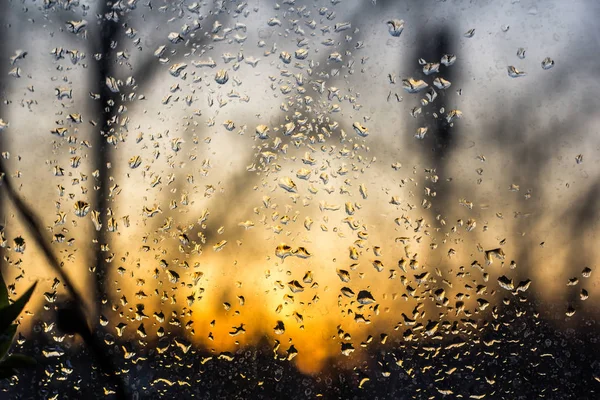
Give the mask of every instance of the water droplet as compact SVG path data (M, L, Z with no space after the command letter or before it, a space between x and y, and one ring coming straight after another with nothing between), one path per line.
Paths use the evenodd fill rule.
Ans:
M292 193L296 193L297 191L297 187L293 180L291 178L287 177L282 177L279 182L279 186L285 190Z
M85 20L81 20L79 21L67 21L66 24L68 31L76 34L83 30L87 25L89 23Z
M58 347L50 347L42 349L42 355L47 358L49 358L60 357L64 355L64 349L63 351L62 348Z
M158 213L162 213L162 211L159 206L155 204L155 205L151 207L145 206L143 208L143 214L147 217L152 217L156 215Z
M360 193L362 198L365 199L369 198L368 197L368 192L366 186L364 184L360 184L359 187L359 193Z
M513 291L514 289L514 285L513 280L503 275L504 276L499 277L498 280L498 284L504 289L509 291Z
M355 246L351 246L349 249L349 257L354 260L358 260L359 256L358 251Z
M522 48L518 48L517 53L517 57L521 59L525 59L526 55L526 49L521 47Z
M433 82L434 86L438 88L443 90L448 88L451 86L451 82L445 79L440 77L436 77Z
M436 320L432 321L429 321L425 328L425 332L428 336L432 336L436 333L438 329L440 324L439 321L434 321Z
M417 93L423 90L429 86L427 83L422 80L416 80L412 78L408 78L403 80L403 88L409 93Z
M179 77L182 71L186 69L187 68L187 64L185 63L175 63L177 64L173 64L169 69L169 72L172 76L177 77Z
M77 113L70 113L68 117L69 121L70 121L73 123L79 124L82 123L82 118L81 114Z
M306 230L310 231L312 225L314 221L309 217L306 217L304 221L304 226Z
M179 33L175 32L170 32L167 37L170 42L174 44L176 44L182 42L184 39Z
M375 300L370 292L366 290L362 290L358 292L357 300L358 302L363 305L371 304L375 302Z
M217 72L215 75L215 80L217 83L222 85L226 83L229 79L228 73L227 71L222 69L222 70L217 71Z
M279 57L283 63L288 64L290 64L292 59L292 57L290 53L285 51L282 51Z
M504 260L505 256L505 255L504 251L500 248L496 248L498 249L494 249L486 251L485 252L485 257L487 265L491 265L493 263L493 259L495 258L500 260Z
M296 176L300 179L307 180L310 178L312 172L310 169L306 168L301 168L296 172Z
M293 251L293 255L299 258L304 259L311 257L313 255L304 247L300 246L300 247Z
M293 255L293 251L292 247L286 244L281 244L277 246L275 251L275 255L283 260L287 257Z
M366 137L369 135L368 130L367 128L360 123L358 122L354 122L353 125L353 127L355 131L359 136Z
M93 223L96 230L96 231L100 231L102 228L101 216L100 212L96 210L92 210L91 213L91 218Z
M284 125L285 128L284 135L288 136L292 134L294 131L296 126L295 125L292 121ZM304 157L306 158L310 158L310 154L309 153L308 157ZM304 163L304 160L303 161ZM305 163L306 165L306 162Z
M292 293L297 293L302 292L304 291L304 287L296 280L291 280L293 281L288 282L288 286Z
M304 276L303 278L303 282L307 284L311 284L314 280L313 274L312 271L307 271Z
M438 301L443 301L445 297L445 290L442 288L438 289L434 292L435 299Z
M215 68L217 65L215 61L210 57L207 59L197 61L193 61L192 63L195 67L200 68L206 67L211 68Z
M176 152L180 151L181 149L181 147L184 142L181 138L177 137L172 139L171 138L170 144L171 142L171 149Z
M352 344L353 343L341 343L341 353L346 356L350 356L353 351L355 350Z
M441 63L446 66L450 66L454 64L455 63L457 58L456 55L452 54L444 54L441 59Z
M276 325L274 328L274 333L280 335L285 333L285 327L283 321L277 321Z
M463 113L459 110L455 109L449 111L446 116L446 119L449 124L453 122L456 119L461 119L463 115Z
M384 267L383 266L383 262L380 261L382 260L373 260L372 265L373 263L373 267L378 271L376 272L382 272Z
M20 78L21 76L21 72L22 70L18 67L16 67L12 69L8 72L9 77L10 76L16 78Z
M14 251L18 253L24 253L26 246L26 244L25 239L20 236L19 236L13 239L14 248Z
M134 169L140 166L142 161L141 157L138 155L131 157L128 162L130 168Z
M423 73L428 76L439 72L440 63L426 63L423 67Z
M472 38L473 37L475 33L475 29L472 29L468 30L468 31L464 33L464 37L468 38Z
M508 66L507 69L509 77L515 78L520 77L526 76L528 74L524 71L521 71L516 68L517 67L512 66Z
M127 326L127 324L122 322L120 322L115 328L119 337L122 337L124 330Z
M582 276L585 278L589 278L591 275L592 271L589 267L585 267L582 271Z
M370 378L365 376L360 379L358 387L361 389L363 389L368 382L370 381Z
M55 92L57 99L61 100L65 98L70 99L72 99L72 89L68 87L57 87L56 89L55 87Z
M281 26L282 24L280 20L276 18L271 18L267 21L267 25L272 27L275 26Z
M15 55L10 57L11 65L15 65L18 61L25 58L28 54L28 52L21 49L19 49L15 51Z
M107 76L105 80L106 85L112 93L119 93L120 91L119 84L117 80L113 77Z
M303 60L307 58L308 56L308 50L302 48L295 51L295 58L299 60Z
M90 204L84 201L80 200L74 203L74 212L76 216L80 217L84 217L88 214L90 210Z
M259 125L255 128L255 130L256 134L259 139L268 139L268 133L270 129L269 128L267 125L261 125L263 124Z
M528 290L530 286L531 282L531 280L527 279L528 280L521 281L515 290L517 291L524 292Z
M213 246L213 250L216 252L218 252L222 250L228 242L226 241L228 240L221 240Z
M337 32L341 32L347 30L351 28L351 23L349 22L343 22L339 23L336 23L334 26L334 31Z
M350 275L348 271L340 269L337 269L336 272L338 276L342 282L346 283L350 281Z
M293 358L297 356L298 352L298 350L293 346L295 345L291 345L287 351L286 359L287 361L291 361Z
M247 230L253 227L254 227L254 223L252 221L248 220L241 222L237 225L243 227Z
M545 70L551 69L555 64L554 60L549 57L546 57L541 63L542 68Z
M167 270L167 274L168 280L172 283L177 283L179 279L179 274L176 272L172 270Z
M404 20L398 19L394 19L387 21L388 29L388 30L391 36L395 37L399 37L403 31L404 27Z

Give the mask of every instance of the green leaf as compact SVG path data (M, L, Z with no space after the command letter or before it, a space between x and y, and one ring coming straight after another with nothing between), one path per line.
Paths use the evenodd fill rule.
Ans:
M3 277L0 270L0 309L5 307L9 305L9 301L7 288Z
M37 363L35 359L31 357L21 354L12 354L4 360L0 362L0 369L11 368L18 369L31 367L36 365Z
M17 373L17 369L21 369L33 367L37 364L35 359L21 354L13 354L1 362L0 363L0 379L7 379L13 376Z
M4 332L0 333L0 361L4 358L8 352L11 346L18 327L16 324L12 324Z
M36 282L18 299L12 304L0 309L0 331L3 331L9 328L13 321L17 318L24 308L26 304L29 300L38 282Z

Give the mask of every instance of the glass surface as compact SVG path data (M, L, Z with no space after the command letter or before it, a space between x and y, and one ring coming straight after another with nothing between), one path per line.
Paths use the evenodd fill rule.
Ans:
M600 3L595 1L325 0L4 0L0 5L0 237L1 271L12 303L38 282L22 312L10 315L0 287L0 322L19 324L0 333L0 362L29 355L37 364L15 369L0 363L0 398L20 399L147 398L193 398L600 399L598 232L600 216L599 118Z

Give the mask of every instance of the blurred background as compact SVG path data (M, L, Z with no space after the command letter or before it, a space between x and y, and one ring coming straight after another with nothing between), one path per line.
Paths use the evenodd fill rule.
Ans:
M0 383L1 395L10 398L48 398L115 397L115 383L98 370L96 357L77 335L69 335L56 324L56 311L80 293L88 324L131 398L157 398L175 393L199 398L443 398L597 398L600 384L597 251L600 183L598 126L599 4L593 1L287 0L167 1L6 0L0 14L0 148L5 176L42 225L34 230L4 187L0 185L1 269L13 300L37 280L38 286L22 317L14 350L36 356L39 366ZM73 287L54 270L43 248L50 248Z

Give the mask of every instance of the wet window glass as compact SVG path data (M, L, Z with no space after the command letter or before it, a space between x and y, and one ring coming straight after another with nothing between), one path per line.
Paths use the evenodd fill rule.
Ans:
M600 399L599 256L600 186L598 69L600 4L594 1L317 0L3 0L0 19L0 397L15 399L112 399L201 398Z

